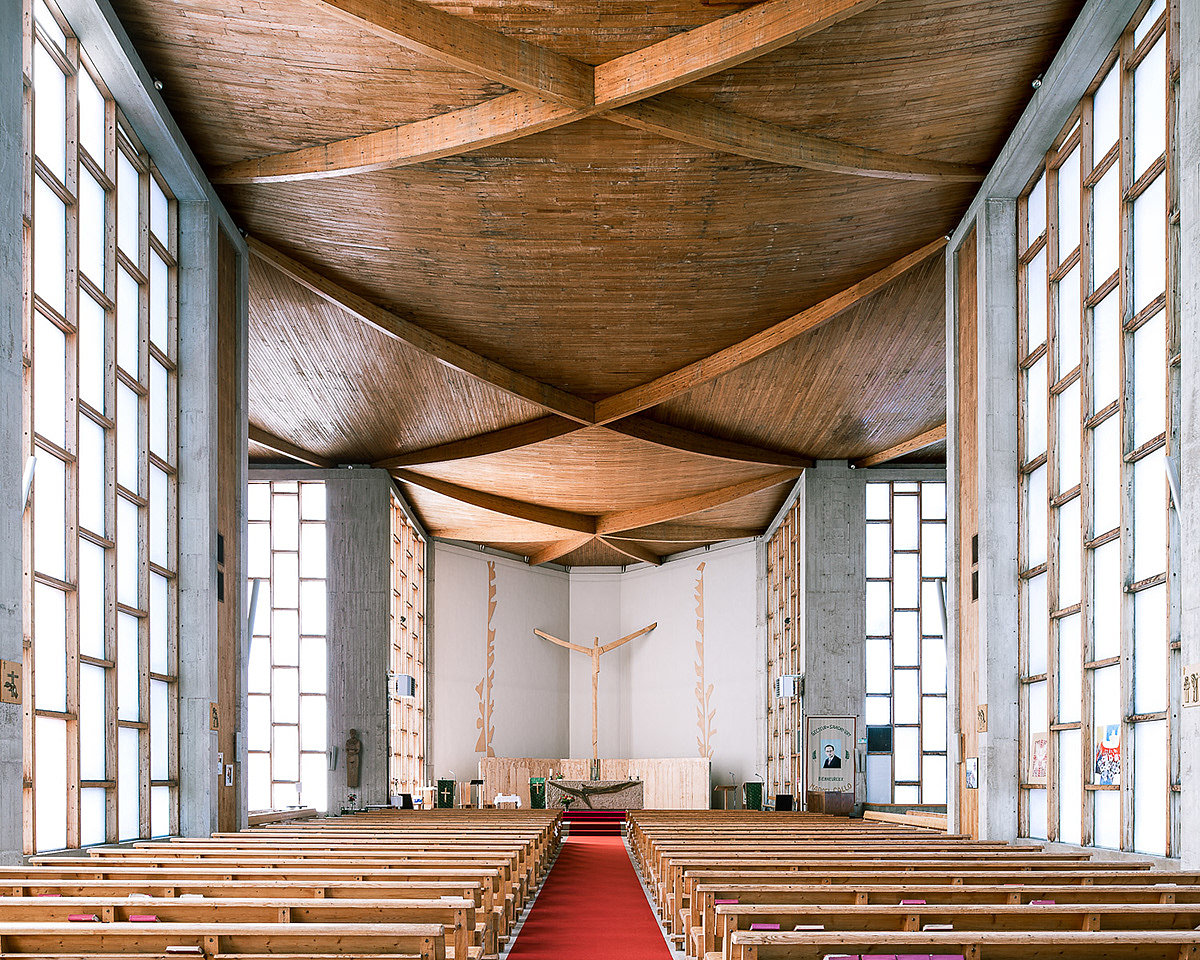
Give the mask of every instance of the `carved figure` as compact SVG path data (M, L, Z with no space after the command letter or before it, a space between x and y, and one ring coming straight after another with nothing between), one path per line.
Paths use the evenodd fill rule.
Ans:
M361 756L362 744L356 729L350 729L349 738L345 741L347 787L358 788L360 784Z

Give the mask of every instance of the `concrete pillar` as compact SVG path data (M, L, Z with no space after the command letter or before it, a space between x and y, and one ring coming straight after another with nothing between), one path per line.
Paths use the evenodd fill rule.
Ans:
M0 3L0 542L5 546L0 552L0 659L20 662L22 658L23 620L22 588L23 442L22 210L24 191L23 135L22 14L21 3ZM18 862L22 847L22 708L4 703L0 707L0 811L0 863Z
M1185 501L1180 515L1182 571L1181 582L1181 660L1184 665L1200 664L1200 507L1194 498L1200 478L1200 276L1200 80L1200 9L1195 2L1180 3L1180 61L1179 120L1177 129L1178 167L1180 174L1180 344L1182 355L1180 383L1180 423L1182 490ZM1182 867L1187 870L1200 870L1200 837L1193 826L1200 821L1200 707L1180 711L1180 773L1182 784L1180 808Z

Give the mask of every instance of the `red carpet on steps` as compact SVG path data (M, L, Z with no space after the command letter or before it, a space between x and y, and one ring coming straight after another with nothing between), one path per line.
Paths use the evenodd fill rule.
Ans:
M564 842L557 859L515 941L509 957L520 960L670 960L671 955L620 836L569 836Z

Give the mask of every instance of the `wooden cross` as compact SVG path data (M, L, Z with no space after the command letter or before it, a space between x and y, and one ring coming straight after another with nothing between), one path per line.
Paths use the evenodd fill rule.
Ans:
M592 661L592 708L593 760L598 760L598 682L600 667L600 656L653 630L658 626L656 622L635 632L601 647L597 636L594 640L594 644L591 648L562 640L535 628L534 633L542 638L569 649L590 656Z

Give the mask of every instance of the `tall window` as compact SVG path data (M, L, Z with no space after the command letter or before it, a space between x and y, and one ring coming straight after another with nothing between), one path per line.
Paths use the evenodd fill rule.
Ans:
M38 0L27 6L25 48L26 145L24 387L26 452L35 471L25 519L25 632L33 641L26 651L25 752L32 760L32 779L25 789L25 848L29 852L162 835L178 831L178 740L176 566L176 208L157 172L64 19Z
M940 591L946 572L946 484L942 481L871 481L866 484L866 537L865 552L866 590L866 725L892 728L892 750L867 753L868 802L945 804L947 795L947 674Z
M425 659L425 565L426 543L394 492L391 498L391 526L392 538L391 657L389 681L390 761L389 779L391 793L416 793L425 781L425 692L426 682Z
M802 702L798 688L793 690L787 678L804 674L804 652L800 617L802 609L801 585L801 506L798 500L769 541L767 551L768 601L767 616L768 642L768 688L767 789L769 793L800 793L803 783L803 753L800 741Z
M248 742L248 801L250 810L283 809L303 805L323 811L327 808L326 703L327 688L326 587L326 490L321 481L275 480L248 483L248 578L259 581L247 674Z
M1164 855L1177 852L1178 730L1171 716L1178 662L1178 559L1164 459L1178 447L1178 305L1175 290L1177 185L1173 141L1175 55L1165 0L1142 6L1036 175L1020 203L1020 510L1022 783L1020 818L1022 835Z

